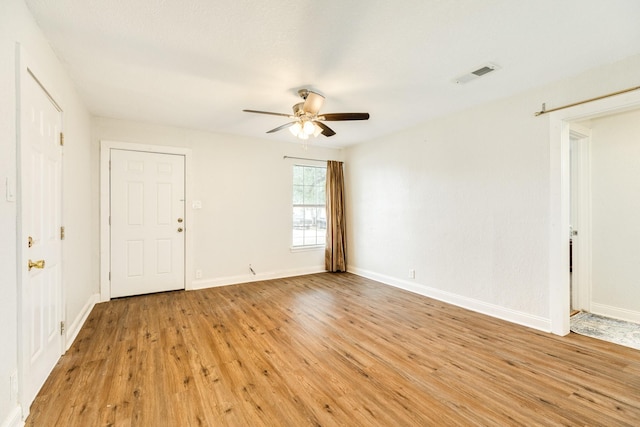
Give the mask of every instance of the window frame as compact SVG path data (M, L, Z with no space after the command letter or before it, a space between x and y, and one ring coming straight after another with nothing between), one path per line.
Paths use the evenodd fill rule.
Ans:
M297 163L292 166L291 184L292 182L291 192L291 196L290 243L290 248L292 252L300 252L321 249L325 249L326 243L326 165L314 165ZM301 185L296 183L296 168L301 168L303 175L306 168L319 169L323 170L325 178L322 185L322 194L324 194L324 203L311 203L296 203L296 186ZM315 239L316 243L312 244L304 244L304 233L302 239L303 244L296 244L295 231L296 233L295 219L294 221L296 209L322 209L323 215L319 216L317 211L311 227L315 229ZM323 216L325 225L324 232L325 239L318 243L318 218ZM303 221L302 230L307 230L306 221L306 216L303 215ZM317 182L312 186L317 189L319 186ZM304 193L304 174L303 176L303 195Z

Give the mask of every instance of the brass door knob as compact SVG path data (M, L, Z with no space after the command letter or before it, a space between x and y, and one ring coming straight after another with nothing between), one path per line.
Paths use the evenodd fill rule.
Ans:
M180 227L176 230L179 232L183 232L183 228L181 227Z
M183 218L178 218L177 221L178 223L182 223L183 222Z
M41 260L35 261L29 260L28 263L28 268L29 272L32 268L44 269L45 265L45 260Z

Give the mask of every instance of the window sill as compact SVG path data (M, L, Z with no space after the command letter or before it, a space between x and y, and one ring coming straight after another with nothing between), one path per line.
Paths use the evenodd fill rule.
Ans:
M294 246L290 248L291 253L301 252L314 251L319 250L323 250L325 249L325 245L310 245L306 246Z

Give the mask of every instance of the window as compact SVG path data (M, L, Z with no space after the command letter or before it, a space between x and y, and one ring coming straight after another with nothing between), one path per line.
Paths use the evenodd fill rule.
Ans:
M325 245L326 227L326 167L293 165L293 208L292 247L301 247Z

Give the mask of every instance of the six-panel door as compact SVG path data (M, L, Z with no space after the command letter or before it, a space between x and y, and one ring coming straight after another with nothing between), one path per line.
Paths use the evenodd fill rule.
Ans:
M180 155L111 149L110 191L111 196L111 298L181 289L185 289L184 270L185 248L184 229L185 157Z

